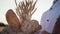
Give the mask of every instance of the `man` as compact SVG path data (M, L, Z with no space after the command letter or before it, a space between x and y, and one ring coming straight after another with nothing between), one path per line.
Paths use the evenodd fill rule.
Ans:
M52 34L53 29L57 20L58 16L59 18L60 12L60 0L54 0L52 7L46 12L42 15L41 22L42 30L41 34Z

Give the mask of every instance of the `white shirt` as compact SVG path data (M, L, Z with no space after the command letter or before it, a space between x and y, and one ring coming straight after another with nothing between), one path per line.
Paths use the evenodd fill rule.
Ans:
M60 0L57 2L53 5L52 4L52 8L45 12L42 16L41 21L42 29L50 33L52 33L53 29L58 17L59 17L60 13Z

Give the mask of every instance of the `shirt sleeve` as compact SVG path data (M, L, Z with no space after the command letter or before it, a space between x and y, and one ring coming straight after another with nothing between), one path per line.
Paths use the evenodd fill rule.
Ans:
M46 26L46 14L48 13L44 12L41 18L41 22L40 25L42 26L42 30L44 30Z

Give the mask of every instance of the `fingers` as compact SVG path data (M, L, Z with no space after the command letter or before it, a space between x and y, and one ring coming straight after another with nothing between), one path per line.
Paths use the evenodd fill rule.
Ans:
M15 27L19 28L20 26L19 20L18 19L16 15L13 11L12 9L11 9L7 11L6 15L6 19L9 25L9 26L14 27Z
M37 20L33 20L27 21L25 20L21 27L21 30L26 33L29 34L29 33L33 33L41 29L41 24L40 26Z

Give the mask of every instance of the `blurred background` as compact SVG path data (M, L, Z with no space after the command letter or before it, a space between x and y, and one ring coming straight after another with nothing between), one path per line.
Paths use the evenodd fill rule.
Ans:
M12 9L13 9L15 13L16 7L16 6L14 1L16 0L0 0L0 26L5 26L9 25L8 24L6 20L5 15L7 11L7 10ZM33 14L32 19L34 19L38 21L40 25L40 22L42 14L50 8L53 2L53 0L38 0L36 4L36 8L37 8L36 12ZM25 0L17 0L18 5L19 3L20 2ZM3 29L5 27L2 28ZM34 0L34 1L35 1L36 0ZM0 28L1 29L1 27Z

